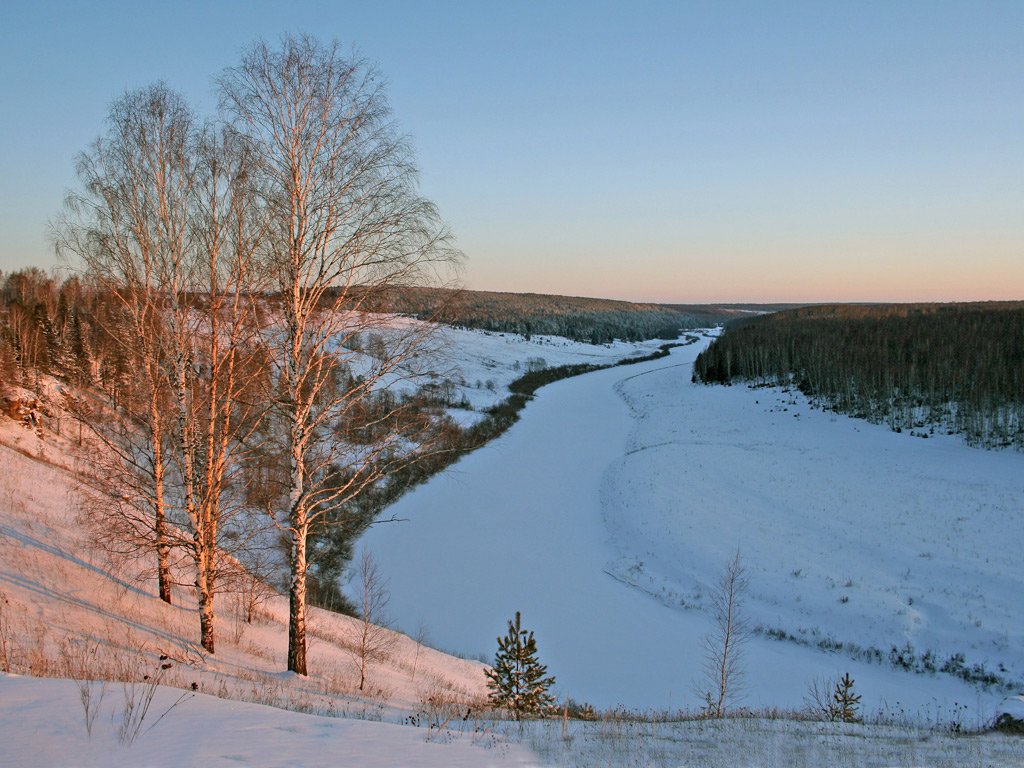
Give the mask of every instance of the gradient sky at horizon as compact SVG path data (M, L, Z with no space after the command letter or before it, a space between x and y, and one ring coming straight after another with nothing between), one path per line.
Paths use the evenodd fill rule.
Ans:
M437 203L467 257L463 279L469 288L676 302L757 301L891 301L1024 299L1024 2L489 2L308 2L65 2L0 0L0 270L56 264L47 240L47 222L59 213L64 192L75 185L74 156L102 131L106 109L123 91L163 79L207 115L216 109L211 80L259 36L272 40L285 32L307 32L353 46L385 75L396 122L414 139L423 192Z

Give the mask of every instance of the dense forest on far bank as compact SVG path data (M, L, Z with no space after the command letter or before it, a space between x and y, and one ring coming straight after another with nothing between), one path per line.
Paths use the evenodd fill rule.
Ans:
M1024 449L1024 301L955 304L835 305L807 307L731 322L723 333L694 363L694 381L728 384L737 381L768 385L796 385L817 406L887 425L896 431L910 429L923 436L941 431L963 435L969 444L980 447Z
M500 332L518 333L528 337L532 335L556 335L583 342L601 344L619 339L625 341L640 341L652 339L672 340L678 337L681 330L714 326L739 315L739 311L715 306L642 304L614 300L522 293L510 293L429 288L404 288L393 292L382 302L381 309L424 319L436 320L454 326Z

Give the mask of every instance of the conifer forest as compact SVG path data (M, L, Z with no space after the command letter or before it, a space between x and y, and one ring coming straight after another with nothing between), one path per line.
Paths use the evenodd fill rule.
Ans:
M740 381L766 385L795 385L820 407L887 425L895 431L914 430L924 437L937 431L960 434L974 447L1024 449L1024 304L1019 302L987 303L879 305L832 305L807 307L736 321L695 361L694 381L727 384Z

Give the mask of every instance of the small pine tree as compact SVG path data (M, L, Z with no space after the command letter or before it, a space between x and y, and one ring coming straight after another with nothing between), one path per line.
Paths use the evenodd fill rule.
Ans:
M853 692L854 681L847 672L841 679L836 682L833 697L832 712L835 720L850 723L862 722L857 710L862 696Z
M507 709L515 720L521 720L524 716L539 715L556 700L548 692L555 681L554 676L547 676L547 667L538 661L536 641L533 632L522 629L520 614L517 610L514 621L509 621L508 635L497 639L499 646L492 669L485 671L491 691L489 699L494 707Z

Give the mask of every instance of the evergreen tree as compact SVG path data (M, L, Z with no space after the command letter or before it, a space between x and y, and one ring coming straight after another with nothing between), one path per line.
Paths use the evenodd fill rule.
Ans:
M521 628L520 614L517 610L514 621L509 621L508 635L497 639L499 648L492 669L486 671L492 706L506 708L516 720L521 720L524 716L539 715L556 700L548 693L556 678L547 675L547 667L539 662L537 655L537 647L533 632Z
M834 720L850 723L862 722L858 712L861 696L853 692L854 681L847 672L842 679L836 682L831 713Z

